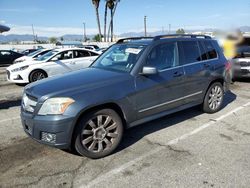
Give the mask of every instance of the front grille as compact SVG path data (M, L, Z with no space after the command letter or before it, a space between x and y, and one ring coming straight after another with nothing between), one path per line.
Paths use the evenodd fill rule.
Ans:
M22 101L22 105L23 109L27 112L33 113L37 104L37 100L36 98L29 95L25 93L24 93Z
M7 78L10 79L10 73L7 69Z
M250 66L250 62L247 62L243 61L245 62L240 62L240 66L243 67L249 67Z

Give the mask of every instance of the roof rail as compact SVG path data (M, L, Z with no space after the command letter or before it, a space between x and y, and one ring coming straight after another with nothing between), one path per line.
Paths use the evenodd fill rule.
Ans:
M148 39L154 39L154 37L129 37L131 38L126 38L120 39L116 42L119 43L123 43L127 41L139 40Z
M213 39L209 36L205 35L201 35L187 34L171 34L167 35L162 35L156 36L154 37L154 41L166 38L182 38L180 37L187 38L200 38L209 39Z

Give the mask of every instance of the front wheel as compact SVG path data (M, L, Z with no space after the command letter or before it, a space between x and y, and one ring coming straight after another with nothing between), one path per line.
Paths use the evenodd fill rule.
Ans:
M203 111L207 113L214 113L220 110L222 106L224 98L224 92L222 84L218 82L214 83L209 87L209 88L205 96L203 104Z
M32 82L33 82L43 79L47 77L47 75L44 71L40 70L36 70L32 72L31 73L29 77L29 81Z
M103 157L108 155L112 153L116 149L120 142L122 138L123 132L123 126L122 121L120 117L114 110L110 109L102 109L89 113L82 117L77 125L76 129L74 133L74 143L76 151L80 154L87 157L95 159Z

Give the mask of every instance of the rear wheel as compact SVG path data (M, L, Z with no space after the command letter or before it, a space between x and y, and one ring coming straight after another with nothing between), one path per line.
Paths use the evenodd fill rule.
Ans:
M224 92L222 84L218 82L214 83L209 87L209 88L204 99L203 106L203 111L207 113L214 113L220 110L221 109L224 98Z
M47 75L44 71L40 70L36 70L32 72L31 73L29 77L29 81L32 82L33 82L43 79L47 77Z
M95 158L100 158L108 155L112 153L116 149L120 142L122 138L123 132L123 126L122 121L118 114L114 110L110 109L104 109L96 111L90 113L81 118L78 124L74 134L74 142L76 151L80 154L87 157L97 159Z

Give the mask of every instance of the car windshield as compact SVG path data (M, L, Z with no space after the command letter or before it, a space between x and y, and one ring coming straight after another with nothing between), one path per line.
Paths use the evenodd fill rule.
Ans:
M40 50L37 50L28 54L27 56L32 57L36 55L37 53L41 52L41 48Z
M53 51L50 51L41 56L36 59L38 61L43 61L47 60L57 53L59 52L55 50L51 50Z
M97 60L91 67L103 69L116 71L123 72L130 72L136 63L146 46L147 45L129 44L116 44L118 45L114 45L110 48L102 55Z

